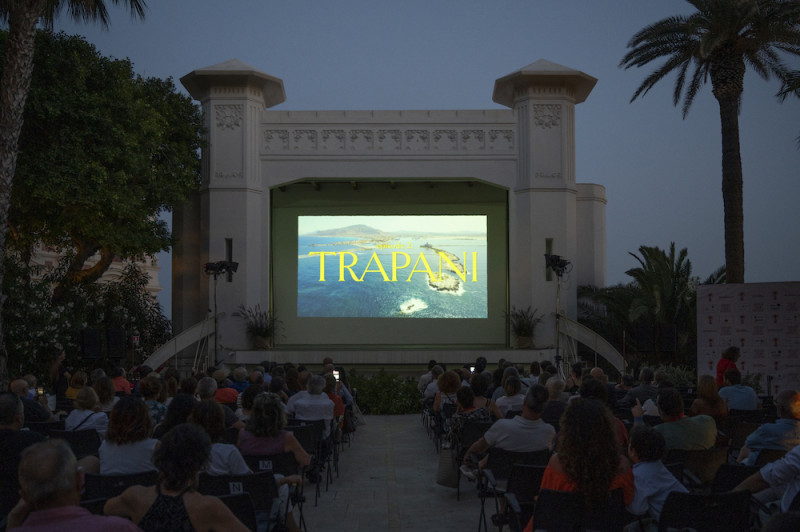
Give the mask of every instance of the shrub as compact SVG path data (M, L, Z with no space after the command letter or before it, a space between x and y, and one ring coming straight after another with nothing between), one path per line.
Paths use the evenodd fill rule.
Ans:
M368 377L360 375L353 369L350 374L349 381L350 389L357 389L358 393L357 397L358 405L364 414L379 415L396 415L417 413L421 412L420 394L413 379L390 374L381 368L379 373Z

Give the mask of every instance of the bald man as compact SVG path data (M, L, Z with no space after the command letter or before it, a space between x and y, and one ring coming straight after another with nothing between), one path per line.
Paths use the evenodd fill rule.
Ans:
M23 404L25 417L26 421L35 422L54 421L55 419L52 413L40 403L27 397L29 396L30 385L27 380L21 379L16 379L10 383L9 387L12 392L19 396Z

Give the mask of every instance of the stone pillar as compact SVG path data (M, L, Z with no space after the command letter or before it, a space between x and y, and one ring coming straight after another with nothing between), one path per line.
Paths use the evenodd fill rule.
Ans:
M519 156L516 179L509 207L510 285L515 287L510 296L511 304L519 308L534 307L546 315L556 310L557 277L546 270L545 252L558 255L572 262L571 282L562 284L559 310L573 318L577 315L577 250L574 112L575 105L584 101L596 83L596 79L583 73L542 59L495 81L493 100L514 110L517 119ZM546 321L537 331L536 345L551 345L555 343L552 321Z
M220 321L219 330L227 331L227 337L220 336L218 343L228 349L246 349L245 328L233 326L231 315L241 303L247 306L260 304L263 309L269 309L267 240L269 233L268 190L264 190L259 161L259 117L264 110L285 101L285 94L282 81L236 60L226 62L194 71L181 78L181 82L193 98L201 102L207 130L206 145L203 153L202 182L199 194L174 214L175 234L183 235L183 240L176 245L173 263L174 279L182 280L173 289L174 322L176 333L202 320L208 310L214 307L214 279L202 273L204 263L228 260L238 263L238 271L231 275L223 274L217 278L217 311L227 314Z

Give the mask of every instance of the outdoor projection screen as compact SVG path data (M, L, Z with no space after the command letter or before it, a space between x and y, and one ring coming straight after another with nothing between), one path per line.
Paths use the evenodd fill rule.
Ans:
M474 182L398 183L394 188L383 182L361 182L357 188L348 183L323 183L318 190L304 182L272 191L272 265L273 309L279 324L276 345L291 346L313 345L413 347L449 347L502 346L506 343L505 320L507 273L507 192L503 189Z

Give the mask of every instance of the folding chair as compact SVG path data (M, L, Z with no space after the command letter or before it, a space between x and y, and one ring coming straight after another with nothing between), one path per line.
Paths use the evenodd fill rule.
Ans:
M547 530L552 532L563 531L578 531L589 530L601 532L618 532L624 528L624 509L623 494L621 489L616 489L610 492L610 502L588 509L583 499L576 493L542 489L539 493L533 514L533 530Z
M708 486L712 481L720 466L728 462L728 447L713 447L713 448L702 450L678 450L674 449L667 452L667 456L662 460L666 463L677 462L683 462L683 468L684 484L691 489L700 489Z
M737 464L729 464L727 463L720 466L711 484L711 491L714 493L726 493L731 491L743 481L750 476L759 470L760 466L748 466Z
M459 435L457 443L456 452L457 461L459 465L463 462L465 454L471 445L480 439L491 426L494 422L486 421L480 421L468 420L464 422ZM458 480L457 491L457 500L460 500L460 480L462 475L459 467L457 473Z
M287 452L269 455L244 455L244 459L249 467L254 473L265 472L286 476L297 475L303 476L304 470L297 462L292 452ZM303 512L303 505L305 498L303 490L304 486L302 482L290 489L290 499L292 503L298 510L299 517L298 524L302 529L306 530L305 520Z
M546 465L531 465L515 464L512 468L507 484L504 496L506 503L505 516L499 525L499 532L502 531L503 524L508 523L513 532L521 532L532 516Z
M479 471L478 490L478 496L481 501L481 509L479 517L479 532L482 528L488 532L485 509L485 499L492 496L495 501L495 515L500 515L500 510L498 498L503 497L507 486L507 481L510 475L512 468L515 464L540 465L547 465L551 452L547 449L529 452L519 452L507 451L497 448L490 448L488 454L488 458L485 468Z
M306 474L311 482L315 484L315 506L318 506L318 500L321 494L320 483L321 485L321 473L324 461L321 450L322 435L324 427L314 422L303 424L297 420L292 420L294 424L286 426L286 430L291 431L302 447L311 456L311 465Z
M284 524L285 517L287 512L281 512L281 501L279 497L278 488L273 474L268 472L261 472L252 474L238 475L221 475L217 476L201 473L199 477L198 491L205 495L223 496L227 495L248 494L258 520L267 522L266 530L270 530L277 524Z
M78 460L87 456L97 456L101 441L100 437L95 429L86 429L84 430L71 431L61 430L49 430L50 438L57 438L66 440Z
M48 436L51 430L63 431L65 428L65 423L63 419L62 420L52 421L43 421L39 422L29 421L25 421L24 427L44 435Z
M258 521L251 496L247 493L238 493L236 494L221 495L217 496L231 511L249 530L254 531L259 530L258 525Z
M714 532L722 530L729 532L747 532L749 526L750 498L750 492L745 490L735 492L706 494L673 492L668 495L661 513L659 521L659 530L665 532L669 529L679 529L688 528L701 532Z
M129 487L134 485L151 486L155 485L158 480L158 471L148 471L139 473L129 474L113 475L85 474L84 479L84 491L81 499L88 500L102 498L111 498L119 495Z

